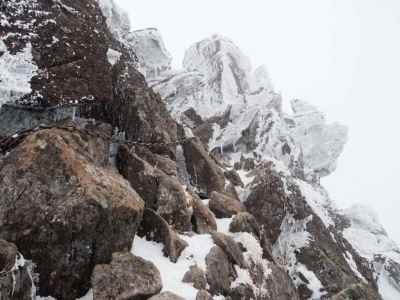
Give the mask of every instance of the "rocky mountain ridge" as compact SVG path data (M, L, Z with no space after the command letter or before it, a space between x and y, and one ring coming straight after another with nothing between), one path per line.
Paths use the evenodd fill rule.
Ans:
M186 53L182 70L171 69L171 57L157 29L131 31L126 17L111 0L37 0L33 1L13 0L0 4L0 76L0 136L7 137L0 141L0 289L0 299L100 299L261 299L272 300L307 299L397 299L400 294L400 252L373 215L358 207L343 211L337 209L318 179L333 172L347 138L347 129L340 124L327 124L323 114L311 105L299 100L292 101L292 114L283 112L281 96L274 91L265 66L252 70L250 62L235 44L225 37L215 36L195 44Z

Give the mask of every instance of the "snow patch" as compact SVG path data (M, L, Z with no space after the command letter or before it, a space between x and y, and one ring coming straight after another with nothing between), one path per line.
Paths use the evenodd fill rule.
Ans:
M38 68L36 64L34 63L32 53L32 46L29 42L24 49L14 55L10 54L7 50L7 48L3 41L0 40L0 51L4 52L2 56L0 56L0 106L5 103L10 101L14 101L32 92L31 87L31 78L37 74Z
M172 263L168 258L164 256L162 251L163 245L155 242L147 241L143 238L135 237L132 252L135 255L141 257L154 263L160 271L163 285L163 290L173 292L182 297L188 300L195 300L198 291L192 285L182 282L184 275L192 265L197 265L205 271L206 269L205 257L207 256L214 244L210 235L195 235L191 237L183 235L179 236L186 241L189 245L183 252L177 262L178 263Z
M108 62L109 62L111 66L113 66L118 63L122 54L122 53L113 49L109 48L107 52L107 56Z

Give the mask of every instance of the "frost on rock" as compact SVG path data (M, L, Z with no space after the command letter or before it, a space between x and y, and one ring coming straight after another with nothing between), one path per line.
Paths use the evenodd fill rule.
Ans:
M400 250L396 243L389 238L386 232L380 223L377 216L370 208L360 205L356 205L342 212L344 216L350 223L348 227L344 229L343 234L345 238L349 241L359 254L367 259L374 267L378 283L379 291L384 300L391 300L400 299Z
M307 224L312 221L312 215L302 220L296 220L292 215L288 214L283 221L281 227L281 233L277 240L273 246L273 256L278 260L279 264L287 267L290 276L293 280L294 284L298 287L301 285L306 285L311 292L312 290L312 299L319 299L327 293L323 291L323 286L318 277L303 264L298 262L296 256L296 252L307 246L312 237L308 231L307 233ZM303 278L307 280L305 282Z
M106 22L107 26L115 38L123 44L127 44L126 41L126 37L130 30L130 24L129 17L126 13L121 10L114 0L97 0L100 8L104 17L106 18Z
M138 58L139 64L139 69L149 82L150 81L163 75L171 69L171 64L172 58L165 46L162 38L158 30L153 28L146 29L131 32L129 36L129 42Z
M339 156L342 152L347 139L348 128L337 123L331 124L327 124L324 115L313 106L301 100L293 100L291 103L294 114L293 118L295 125L292 130L292 135L296 142L300 145L303 152L304 166L306 177L320 177L328 175L336 169L336 162Z
M24 49L14 55L8 53L6 45L0 39L0 106L5 103L10 101L14 101L31 92L31 84L30 82L33 76L36 75L38 68L33 61L32 52L32 47L29 42Z
M219 35L215 35L210 38L201 41L190 47L185 54L182 71L174 72L153 87L160 92L169 105L170 110L176 115L190 108L194 108L199 115L205 118L224 113L230 105L246 104L252 93L258 94L262 92L270 91L271 86L267 76L267 72L260 70L254 73L249 60L232 41Z

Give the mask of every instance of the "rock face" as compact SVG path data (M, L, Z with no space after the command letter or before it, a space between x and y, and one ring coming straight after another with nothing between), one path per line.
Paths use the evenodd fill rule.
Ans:
M400 249L389 238L372 213L358 207L343 211L336 208L320 183L320 178L333 172L347 138L347 128L336 123L329 124L318 109L300 100L292 100L292 113L284 112L281 95L275 92L265 67L252 68L249 60L230 39L216 35L196 43L187 51L181 71L171 69L171 58L156 28L130 32L128 19L111 0L12 0L0 4L0 94L0 238L14 244L0 240L0 268L0 299L34 299L33 278L40 296L52 296L60 300L76 300L92 288L94 299L210 299L214 298L270 300L343 299L391 300L400 298Z
M34 286L32 280L32 270L29 264L18 251L16 246L3 240L0 240L0 299L5 300L31 300Z
M191 226L191 217L190 204L188 201L188 197L184 189L177 179L167 175L158 168L154 168L147 162L141 158L125 146L121 146L118 153L117 160L117 165L120 172L131 184L144 200L147 207L154 210L168 222L171 226L180 231L190 230Z
M146 236L147 239L163 243L164 245L163 251L165 255L169 257L172 262L176 262L184 249L188 246L186 242L179 238L177 234L171 229L169 225L164 219L151 209L145 209L139 231L138 235L142 237Z
M216 192L212 192L211 195L209 205L210 208L217 218L227 218L232 217L232 216L244 211L245 209L242 203L239 201L223 194L218 193Z
M207 270L206 275L208 283L210 286L210 290L214 295L219 294L226 295L229 293L231 284L234 278L234 271L232 266L230 263L228 258L224 252L219 246L215 246L206 257Z
M94 299L104 300L119 299L132 299L136 300L147 299L161 291L162 285L160 274L155 265L141 258L135 256L129 253L114 253L111 263L108 265L97 265L93 271L92 280L93 291Z
M143 201L122 177L112 170L105 168L108 157L108 142L95 133L107 135L107 131L101 131L102 125L94 124L81 129L65 126L37 131L27 137L0 161L0 191L3 196L0 200L0 237L15 243L25 258L33 260L37 266L37 271L40 275L39 294L44 296L51 295L60 299L75 299L88 289L91 272L95 264L110 262L112 252L129 250L136 231L141 220L144 207Z

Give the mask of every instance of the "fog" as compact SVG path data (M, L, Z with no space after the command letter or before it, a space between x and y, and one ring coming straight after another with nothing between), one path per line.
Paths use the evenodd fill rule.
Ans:
M174 65L179 67L185 50L193 43L216 33L230 37L252 61L254 66L265 64L268 68L276 90L282 93L287 104L291 98L299 98L314 103L324 111L330 121L338 121L348 126L350 130L349 141L339 162L337 171L322 181L334 199L342 208L357 203L362 203L373 207L392 238L400 243L400 228L397 214L400 207L397 185L400 171L400 116L400 86L398 82L400 75L400 2L396 0L256 0L249 1L231 0L205 0L201 1L187 0L115 0L119 5L129 12L133 28L156 27L161 31L167 47L174 57Z

